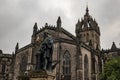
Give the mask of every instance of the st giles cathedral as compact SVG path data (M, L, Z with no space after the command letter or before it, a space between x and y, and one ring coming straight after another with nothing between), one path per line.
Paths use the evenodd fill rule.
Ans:
M62 23L61 17L58 17L57 21L55 26L52 26L47 23L46 23L44 27L40 28L36 25L38 24L36 22L33 27L33 32L31 36L31 42L27 45L21 48L19 48L19 43L16 44L15 50L13 54L5 54L1 49L0 52L0 80L19 80L19 77L25 75L27 76L28 75L37 68L36 66L40 63L42 63L37 59L37 54L39 50L41 47L40 45L42 44L44 40L46 35L51 37L53 41L52 57L52 61L53 63L58 62L54 70L55 75L55 79L53 80L99 80L99 75L103 70L104 65L106 61L108 61L111 57L116 57L120 55L120 49L118 48L117 47L113 41L113 43L111 49L107 50L101 49L100 41L100 37L101 33L100 32L100 28L96 20L89 14L89 10L87 6L86 8L86 12L82 19L77 21L75 28L75 35L72 34L63 27L65 27Z

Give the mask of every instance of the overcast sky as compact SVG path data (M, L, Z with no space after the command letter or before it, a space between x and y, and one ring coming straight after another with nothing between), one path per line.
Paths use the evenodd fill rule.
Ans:
M120 0L0 0L0 49L1 49L6 53L10 53L15 50L14 49L17 42L19 42L20 47L22 47L30 43L31 42L31 38L33 26L35 22L37 22L39 27L39 28L43 26L47 22L52 25L56 25L56 21L59 15L60 17L61 15L62 23L62 27L63 27L73 34L75 34L75 24L76 24L78 19L81 19L85 13L85 9L87 4L88 4L90 16L91 14L93 18L95 18L98 23L100 27L101 33L101 47L105 49L111 48L112 42L115 41L117 46L120 47L119 42L120 44Z

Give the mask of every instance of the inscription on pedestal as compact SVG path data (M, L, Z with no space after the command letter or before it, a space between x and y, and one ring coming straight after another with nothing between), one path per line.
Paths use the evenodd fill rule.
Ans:
M30 76L30 80L54 80L55 79L55 75L52 73L48 73L45 71L33 71L35 72L31 72Z

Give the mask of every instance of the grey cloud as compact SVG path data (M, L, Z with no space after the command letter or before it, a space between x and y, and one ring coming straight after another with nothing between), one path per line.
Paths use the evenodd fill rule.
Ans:
M120 35L120 30L119 25L120 27L119 22L120 18L119 14L120 14L119 4L120 6L120 1L118 0L106 0L103 5L102 4L101 10L99 14L101 14L101 16L99 17L101 24L102 28L101 26L102 36L102 41L104 41L106 42L101 45L106 48L110 48L113 41L115 41L117 44L117 46L119 42L120 44L120 39L118 35L119 33Z
M101 28L102 40L102 47L108 47L111 43L113 40L118 42L119 36L119 30L117 30L116 37L113 36L115 35L110 35L110 32L115 28L112 28L119 25L114 25L120 20L119 17L119 11L120 13L119 7L120 1L118 0L99 0L101 1L95 0L50 0L11 0L13 1L7 0L0 0L0 38L1 36L0 45L0 49L3 49L3 51L8 52L12 52L17 41L18 42L19 42L21 47L26 45L26 44L30 43L32 31L32 28L35 22L38 22L38 26L41 27L47 22L50 24L55 25L56 25L56 21L58 16L61 16L62 20L62 26L73 34L75 33L74 28L75 30L75 25L77 21L77 19L82 17L83 16L85 12L86 2L88 2L88 5L90 9L90 13L98 22ZM106 36L110 36L108 42L108 37ZM107 31L104 30L107 29ZM115 40L113 39L114 37L115 39Z
M105 24L107 24L111 23L111 24L115 21L117 20L115 19L120 19L120 15L119 17L120 12L119 5L120 5L120 1L118 0L106 0L101 7L101 11L98 13L101 14L101 18L100 16L101 21Z

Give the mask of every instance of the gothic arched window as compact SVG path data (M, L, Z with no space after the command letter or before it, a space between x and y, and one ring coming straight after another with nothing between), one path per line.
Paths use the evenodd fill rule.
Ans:
M95 74L96 66L95 68L96 61L94 56L92 59L92 74L95 75ZM96 80L96 76L93 76L92 80Z
M22 55L24 56L21 56L20 68L20 72L25 72L27 68L27 63L28 59L27 55Z
M88 75L89 71L88 58L86 54L85 56L84 59L84 80L89 80L89 73Z
M65 51L65 53L63 57L63 70L64 80L70 80L71 78L71 66L70 53L67 51Z

